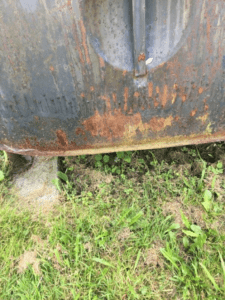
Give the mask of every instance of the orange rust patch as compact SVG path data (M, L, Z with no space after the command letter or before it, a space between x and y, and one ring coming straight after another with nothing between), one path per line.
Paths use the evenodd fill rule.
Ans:
M105 63L102 57L99 56L100 67L103 68L105 67Z
M153 93L153 82L149 82L148 85L148 94L149 98L152 97Z
M67 6L71 6L71 0L68 0L67 2Z
M138 57L138 62L143 61L141 60L145 60L145 56L146 57L144 53L141 53Z
M198 109L196 107L196 109L191 111L190 116L192 116L192 117L196 115L194 114L196 114Z
M154 106L157 107L158 107L159 103L155 100L154 101Z
M166 107L165 106L167 102L168 94L168 87L166 84L164 87L164 90L162 98L162 107Z
M139 97L139 93L137 92L135 92L134 95L135 98L138 98Z
M209 108L209 106L207 105L204 106L205 111L207 111Z
M124 76L128 73L127 72L125 69L123 72L123 76Z
M185 102L187 98L187 95L182 95L182 101Z
M156 93L159 94L160 92L159 86L156 86Z
M90 132L92 136L96 136L99 135L103 137L107 137L110 141L113 137L120 137L122 138L125 131L125 125L132 122L136 123L136 122L140 121L140 116L134 115L136 116L129 117L131 116L126 116L122 114L121 109L119 110L115 109L114 112L114 116L110 113L105 113L102 117L97 110L96 112L95 110L95 115L86 120L82 123L83 127L84 125L86 130Z
M105 113L102 117L96 109L95 115L85 120L82 124L85 128L85 130L90 132L92 136L100 136L108 138L110 140L112 140L112 137L118 138L118 137L122 138L124 136L128 138L136 135L136 130L138 129L142 132L149 130L156 132L163 130L166 126L171 126L173 119L172 115L165 119L163 118L157 118L155 117L151 119L149 123L145 123L143 124L140 112L132 116L126 116L122 113L120 108L119 110L115 109L114 111L114 115L111 114L111 112Z
M198 92L200 93L198 94L202 94L204 90L202 89L204 88L200 87Z
M118 94L114 93L112 95L114 103L118 102L117 101L117 95Z
M111 107L110 98L105 95L101 96L101 99L105 101L106 101L108 113L109 112L111 111Z
M86 60L89 65L91 63L88 50L86 39L86 31L85 27L83 23L83 22L82 18L79 22L81 30L82 38L82 44L84 48Z
M174 120L177 121L180 119L179 115L178 117L177 115Z
M127 109L127 105L129 93L129 89L130 88L126 87L124 89L124 111L128 110Z
M67 139L66 134L63 130L57 130L56 133L58 140L57 139L57 144L60 146L64 146L68 147L68 143Z
M143 106L140 108L143 110L145 110L145 107Z
M149 125L151 130L154 131L158 132L159 131L163 130L165 127L170 126L171 126L173 119L172 115L171 117L170 115L169 117L165 119L163 118L158 118L154 117L150 120Z
M80 96L83 98L85 98L85 94L83 93L82 92Z
M50 66L49 69L52 73L54 71L54 67L52 66Z
M79 134L85 135L85 133L81 128L77 128L76 130L76 134L79 135L81 135Z
M91 86L90 89L92 92L95 90L93 86Z

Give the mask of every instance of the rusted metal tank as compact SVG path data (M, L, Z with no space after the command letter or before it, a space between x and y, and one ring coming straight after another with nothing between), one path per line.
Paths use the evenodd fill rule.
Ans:
M130 150L158 148L225 140L225 0L219 0L63 0L0 0L0 149L14 153L35 156L68 156Z

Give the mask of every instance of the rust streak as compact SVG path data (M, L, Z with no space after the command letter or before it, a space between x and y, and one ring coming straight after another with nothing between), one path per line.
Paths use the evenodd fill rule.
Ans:
M111 111L111 107L110 98L105 95L101 96L101 99L105 101L106 101L108 113L109 112Z
M112 95L114 103L118 102L117 101L117 95L118 94L114 93Z
M162 98L162 107L164 108L167 102L168 94L168 87L166 84L164 87L164 90Z
M160 91L159 86L156 86L156 93L159 94L160 94Z
M105 63L102 57L99 56L100 67L103 68L105 67Z
M79 45L80 45L80 43L77 32L77 27L75 21L73 21L72 28L72 30L74 38L76 44L76 48L78 51L80 60L83 65L84 65L84 60L83 55L81 49Z
M209 16L207 16L207 40L208 40L207 44L207 48L210 54L212 54L213 51L211 46L210 37L211 26L209 18Z
M88 50L86 39L86 31L83 21L84 20L80 20L79 22L81 30L82 38L82 44L84 48L86 60L89 65L91 63Z
M153 82L149 82L148 85L148 97L151 98L153 94Z
M130 88L126 87L124 89L124 111L127 111L127 105L129 93L129 89Z

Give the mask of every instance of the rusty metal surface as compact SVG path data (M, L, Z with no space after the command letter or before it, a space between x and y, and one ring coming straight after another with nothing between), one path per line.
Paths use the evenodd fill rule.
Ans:
M128 150L158 148L225 140L225 0L209 0L89 0L0 0L0 149L9 152L30 155L59 156L101 153Z

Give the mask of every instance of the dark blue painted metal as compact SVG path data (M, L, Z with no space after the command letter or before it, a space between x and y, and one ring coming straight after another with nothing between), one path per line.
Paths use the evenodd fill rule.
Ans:
M225 15L225 2L208 0L145 0L57 0L18 0L10 1L0 0L0 149L16 153L34 155L69 155L88 154L123 150L146 149L186 144L225 140L225 97L224 93L225 81L225 33L224 29Z

